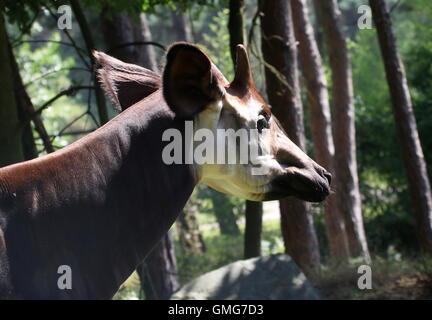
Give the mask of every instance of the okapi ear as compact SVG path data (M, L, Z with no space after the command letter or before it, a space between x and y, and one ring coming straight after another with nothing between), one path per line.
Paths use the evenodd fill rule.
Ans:
M165 100L178 117L183 118L189 118L203 110L208 104L221 98L224 94L225 90L217 74L217 70L212 64L209 58L197 47L191 44L183 42L179 42L172 45L169 49L166 57L167 61L163 75L163 92Z
M96 51L92 52L98 66L97 74L104 90L107 95L114 104L118 111L122 111L139 101L143 99L161 87L161 77L157 73L136 65L125 63L106 54Z

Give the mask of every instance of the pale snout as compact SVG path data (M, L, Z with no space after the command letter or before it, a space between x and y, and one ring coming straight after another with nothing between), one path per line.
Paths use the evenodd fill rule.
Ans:
M277 176L272 179L272 190L267 196L268 199L280 199L289 196L294 196L302 200L312 202L321 202L331 193L331 183L332 175L325 169L319 165L300 149L290 140L286 137L281 138L279 135L279 141L283 141L283 148L279 148L276 154L276 158L282 169Z
M279 199L288 196L294 196L302 200L312 202L322 202L331 193L331 174L322 167L312 161L308 166L302 168L291 166L284 168L284 173L276 177L272 182L272 191L268 196L272 198L277 198Z

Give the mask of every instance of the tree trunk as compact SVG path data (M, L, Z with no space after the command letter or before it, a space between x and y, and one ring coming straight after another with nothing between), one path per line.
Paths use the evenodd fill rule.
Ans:
M229 200L226 195L214 190L209 188L210 197L212 201L214 213L220 229L220 233L224 235L240 235L240 230L237 224L236 217L233 211L233 207L230 205Z
M315 38L313 29L309 19L309 15L306 0L292 0L292 6L293 20L296 39L299 43L299 57L301 68L303 72L307 93L307 99L309 106L309 120L311 128L313 141L313 149L317 161L335 176L335 170L333 162L334 154L334 146L327 83L324 73L322 59ZM325 204L325 219L326 233L329 245L331 257L339 262L346 261L349 256L349 250L343 217L337 206L336 199L338 193L329 196Z
M155 53L154 48L150 45L145 45L136 47L135 48L137 52L137 63L141 64L147 68L156 72L160 71L159 70ZM135 21L133 24L134 33L135 41L139 41L148 42L152 41L152 37L150 29L147 22L147 16L142 12L139 16L139 21Z
M92 70L95 70L94 66L95 64L94 58L91 51L95 49L93 38L85 16L83 12L80 4L78 0L70 0L71 7L81 31L92 66ZM104 94L101 88L95 72L94 73L93 81L95 88L95 94L97 107L100 123L101 126L106 123L109 119Z
M172 294L179 289L178 276L173 241L169 231L150 253L142 264L137 268L137 272L140 278L142 288L147 300L166 300L170 298Z
M193 42L193 38L191 30L190 24L187 18L181 10L175 10L177 11L172 11L172 24L173 30L176 36L176 40L179 41Z
M261 202L246 201L245 218L245 224L244 247L244 258L246 259L259 256L261 255L261 239L262 227L263 207Z
M241 44L246 45L244 18L245 5L244 0L229 0L229 12L228 27L230 38L230 46L231 56L235 66L236 54L236 45Z
M9 50L9 54L11 61L11 69L13 74L15 94L15 99L16 99L19 121L24 125L22 135L22 142L23 146L24 160L29 160L38 157L38 153L34 138L31 124L29 120L30 116L33 116L32 122L33 121L35 129L38 133L43 143L46 152L50 153L54 151L50 138L47 132L40 115L35 113L35 108L25 88L20 74L18 65L9 42L8 44Z
M21 79L17 69L15 67L17 66L13 64L14 59L10 54L11 60L11 67L13 71L15 100L16 102L19 122L23 125L21 139L21 144L22 142L24 160L30 160L38 157L38 153L34 138L31 122L28 121L28 117L31 113L25 112L28 110L28 106L31 102L26 92L21 89L23 89Z
M244 248L244 257L249 258L261 255L261 242L262 220L262 215L263 211L261 202L255 202L247 200L245 208L245 218L246 222L245 225ZM235 67L236 61L236 45L241 44L246 45L245 38L246 40L245 34L244 17L245 5L244 0L229 0L229 12L228 27L230 38L230 44L231 58Z
M138 59L135 46L128 46L117 48L119 46L123 44L135 42L134 30L132 22L128 14L126 13L117 14L108 8L104 8L101 14L101 26L105 44L110 54L115 57L123 61L136 64Z
M397 49L395 36L393 32L391 20L386 8L385 2L381 0L369 0L372 11L373 19L377 29L378 37L382 55L384 62L386 75L390 93L396 125L397 135L401 146L401 150L408 182L413 206L417 224L417 234L422 251L432 256L432 195L422 148L421 146L406 77L404 67Z
M335 164L337 171L335 176L338 208L344 217L350 252L353 257L361 257L364 261L369 262L370 258L364 229L358 180L356 154L355 125L355 117L351 66L345 39L340 24L340 13L336 0L315 0L315 5L319 13L332 72L334 116Z
M304 136L303 113L297 74L297 53L291 16L291 6L289 1L279 0L272 1L260 1L261 12L262 44L263 59L275 69L271 69L266 65L265 73L266 85L269 102L272 106L272 111L279 120L291 140L304 150L305 145ZM292 198L280 200L281 220L281 227L286 250L303 269L312 276L319 266L320 257L316 233L309 205L305 202ZM284 77L284 82L280 81L280 77Z
M8 38L5 26L5 22L3 16L3 8L0 8L0 78L0 163L0 167L15 163L23 160L24 159L22 142L21 139L22 134L18 117L17 104L14 93L14 81L11 66L11 58L9 54L8 43Z
M168 233L158 244L146 258L142 264L136 269L141 281L141 286L145 294L147 299L168 299L175 290L179 287L178 280L176 260L171 234L169 231ZM140 41L151 41L151 35L146 22L145 16L136 17L136 19L131 18L128 14L115 14L108 8L102 14L102 29L104 34L107 47L111 48L115 48L122 44ZM146 68L155 68L157 72L157 64L155 60L155 55L151 46L128 46L111 51L112 55L128 63L138 64ZM146 33L140 35L140 31Z
M177 220L177 230L180 243L182 249L186 252L191 252L196 254L200 254L204 253L206 249L203 237L199 230L199 227L196 215L197 210L197 206L190 199L183 210L179 216Z

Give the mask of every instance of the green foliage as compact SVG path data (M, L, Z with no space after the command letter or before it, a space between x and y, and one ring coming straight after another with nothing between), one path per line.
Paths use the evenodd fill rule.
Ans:
M108 6L116 12L122 12L137 13L144 12L155 13L158 7L165 7L173 10L178 9L185 11L194 7L208 6L214 8L227 6L228 1L226 0L153 0L125 0L121 1L115 0L101 0L97 1L91 0L85 0L84 2L87 7L92 7L101 10L105 7Z
M135 271L121 286L115 295L114 294L113 300L133 300L144 299L143 295L144 295L141 289L140 281L139 276Z
M396 134L392 109L381 56L377 40L376 29L370 30L359 30L354 41L350 43L352 61L356 111L356 125L357 153L365 226L369 245L374 252L384 252L392 245L401 250L415 254L418 250L415 237L414 221L399 143ZM430 152L432 145L432 95L430 91L432 75L432 68L430 63L432 56L432 47L430 38L432 15L431 5L423 0L413 0L398 7L392 14L393 24L398 41L398 48L406 68L421 140L429 169L431 174L432 160Z
M76 84L73 81L69 76L70 68L75 67L75 62L74 58L70 56L64 57L60 51L60 43L48 42L43 44L25 43L18 46L14 51L15 56L20 69L20 73L32 102L36 109L60 92ZM42 114L42 118L49 134L56 134L72 120L84 112L86 108L76 98L66 96L57 100L48 107ZM81 121L77 121L69 130L83 130L93 128L94 124L84 117ZM63 136L56 138L54 142L57 147L63 147L79 137ZM43 30L39 23L34 23L32 32L36 35ZM59 32L53 32L50 36L48 40L61 41ZM89 77L90 73L81 71ZM42 147L38 140L38 147Z
M228 0L121 0L79 0L83 8L92 8L99 12L109 6L115 12L120 12L139 13L144 12L155 13L158 7L164 7L172 10L179 9L183 11L205 7L214 8L224 8L228 6ZM5 0L5 12L10 23L17 24L20 30L27 34L30 30L31 22L40 14L44 7L54 8L54 13L56 8L64 4L69 5L69 0Z
M429 2L427 3L423 0L416 0L411 3L412 9L408 14L415 30L413 37L409 39L412 44L406 49L405 58L408 80L410 86L419 133L428 167L429 177L432 178L432 90L432 40L431 36L432 30L432 7ZM422 23L416 23L412 19L420 21Z
M25 32L29 32L29 23L34 20L34 19L39 12L42 7L43 6L50 1L42 0L29 0L25 1L9 0L5 0L5 12L7 16L10 23L18 24L19 29Z
M235 261L242 259L243 251L242 235L233 236L217 235L215 236L205 237L204 240L206 244L206 251L202 256L194 253L184 253L177 255L177 264L179 272L180 282L183 284L202 274L218 268ZM182 252L177 246L176 253Z
M271 254L285 252L285 249L280 228L280 221L278 217L277 219L273 220L267 220L263 221L263 227L261 241L261 249L262 255L266 255Z
M221 234L227 234L236 235L240 233L237 224L237 220L244 211L244 200L238 198L233 196L223 194L208 187L203 185L204 186L199 187L198 198L202 199L201 204L199 207L199 211L203 213L209 213L214 214L219 225Z
M203 233L204 241L206 245L206 250L204 254L186 253L180 250L178 240L176 244L177 262L181 284L184 284L202 274L218 268L235 261L243 259L243 235L221 235L213 229L207 229ZM279 253L284 251L284 247L279 224L279 219L269 220L264 221L261 245L263 255L274 253ZM240 229L244 232L244 224L240 224Z
M228 9L224 9L217 12L211 19L210 23L208 24L209 32L204 34L203 36L205 43L202 47L205 51L212 59L213 62L227 79L233 79L234 72L233 69L233 65L230 52L229 41L229 35L227 31L228 15Z
M402 165L399 155L399 147L395 138L395 131L393 114L380 53L376 37L375 30L361 30L357 36L356 42L351 45L355 99L356 107L356 136L358 148L357 152L359 165L362 169L368 169L373 168L382 174L404 174L399 170Z
M206 185L200 184L196 188L192 197L196 197L198 200L198 210L201 214L206 215L213 214L214 210L212 200L213 195L216 191ZM239 216L241 213L243 208L244 200L238 198L233 196L228 195L224 195L224 202L223 206L224 210L231 210L234 214Z
M375 30L361 30L357 35L356 42L351 45L353 65L353 75L355 88L356 118L357 160L359 164L360 188L362 196L364 218L369 247L374 252L385 252L391 243L399 248L415 251L417 242L409 235L414 233L414 223L407 193L407 187L400 154L400 148L397 141L391 104Z

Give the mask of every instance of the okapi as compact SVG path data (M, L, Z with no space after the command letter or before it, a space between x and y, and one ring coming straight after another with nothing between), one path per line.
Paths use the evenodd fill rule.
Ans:
M195 46L187 43L175 43L168 49L162 78L157 74L138 66L127 64L99 52L93 53L100 66L99 77L108 95L122 112L105 125L63 149L36 159L0 168L0 297L12 299L109 299L168 230L187 201L197 183L202 182L220 191L250 200L263 201L295 196L306 201L320 202L329 195L331 175L299 149L285 134L271 114L271 109L255 88L246 51L242 45L237 47L237 62L234 79L230 84L205 53ZM268 170L264 175L252 175L253 163L210 164L165 164L161 156L164 148L169 142L162 139L164 131L175 128L183 133L185 120L192 120L194 128L206 128L214 132L217 128L258 129L261 135L256 142L261 150L267 150L266 155L258 158L259 164ZM72 289L58 289L58 267L68 265L72 271Z

